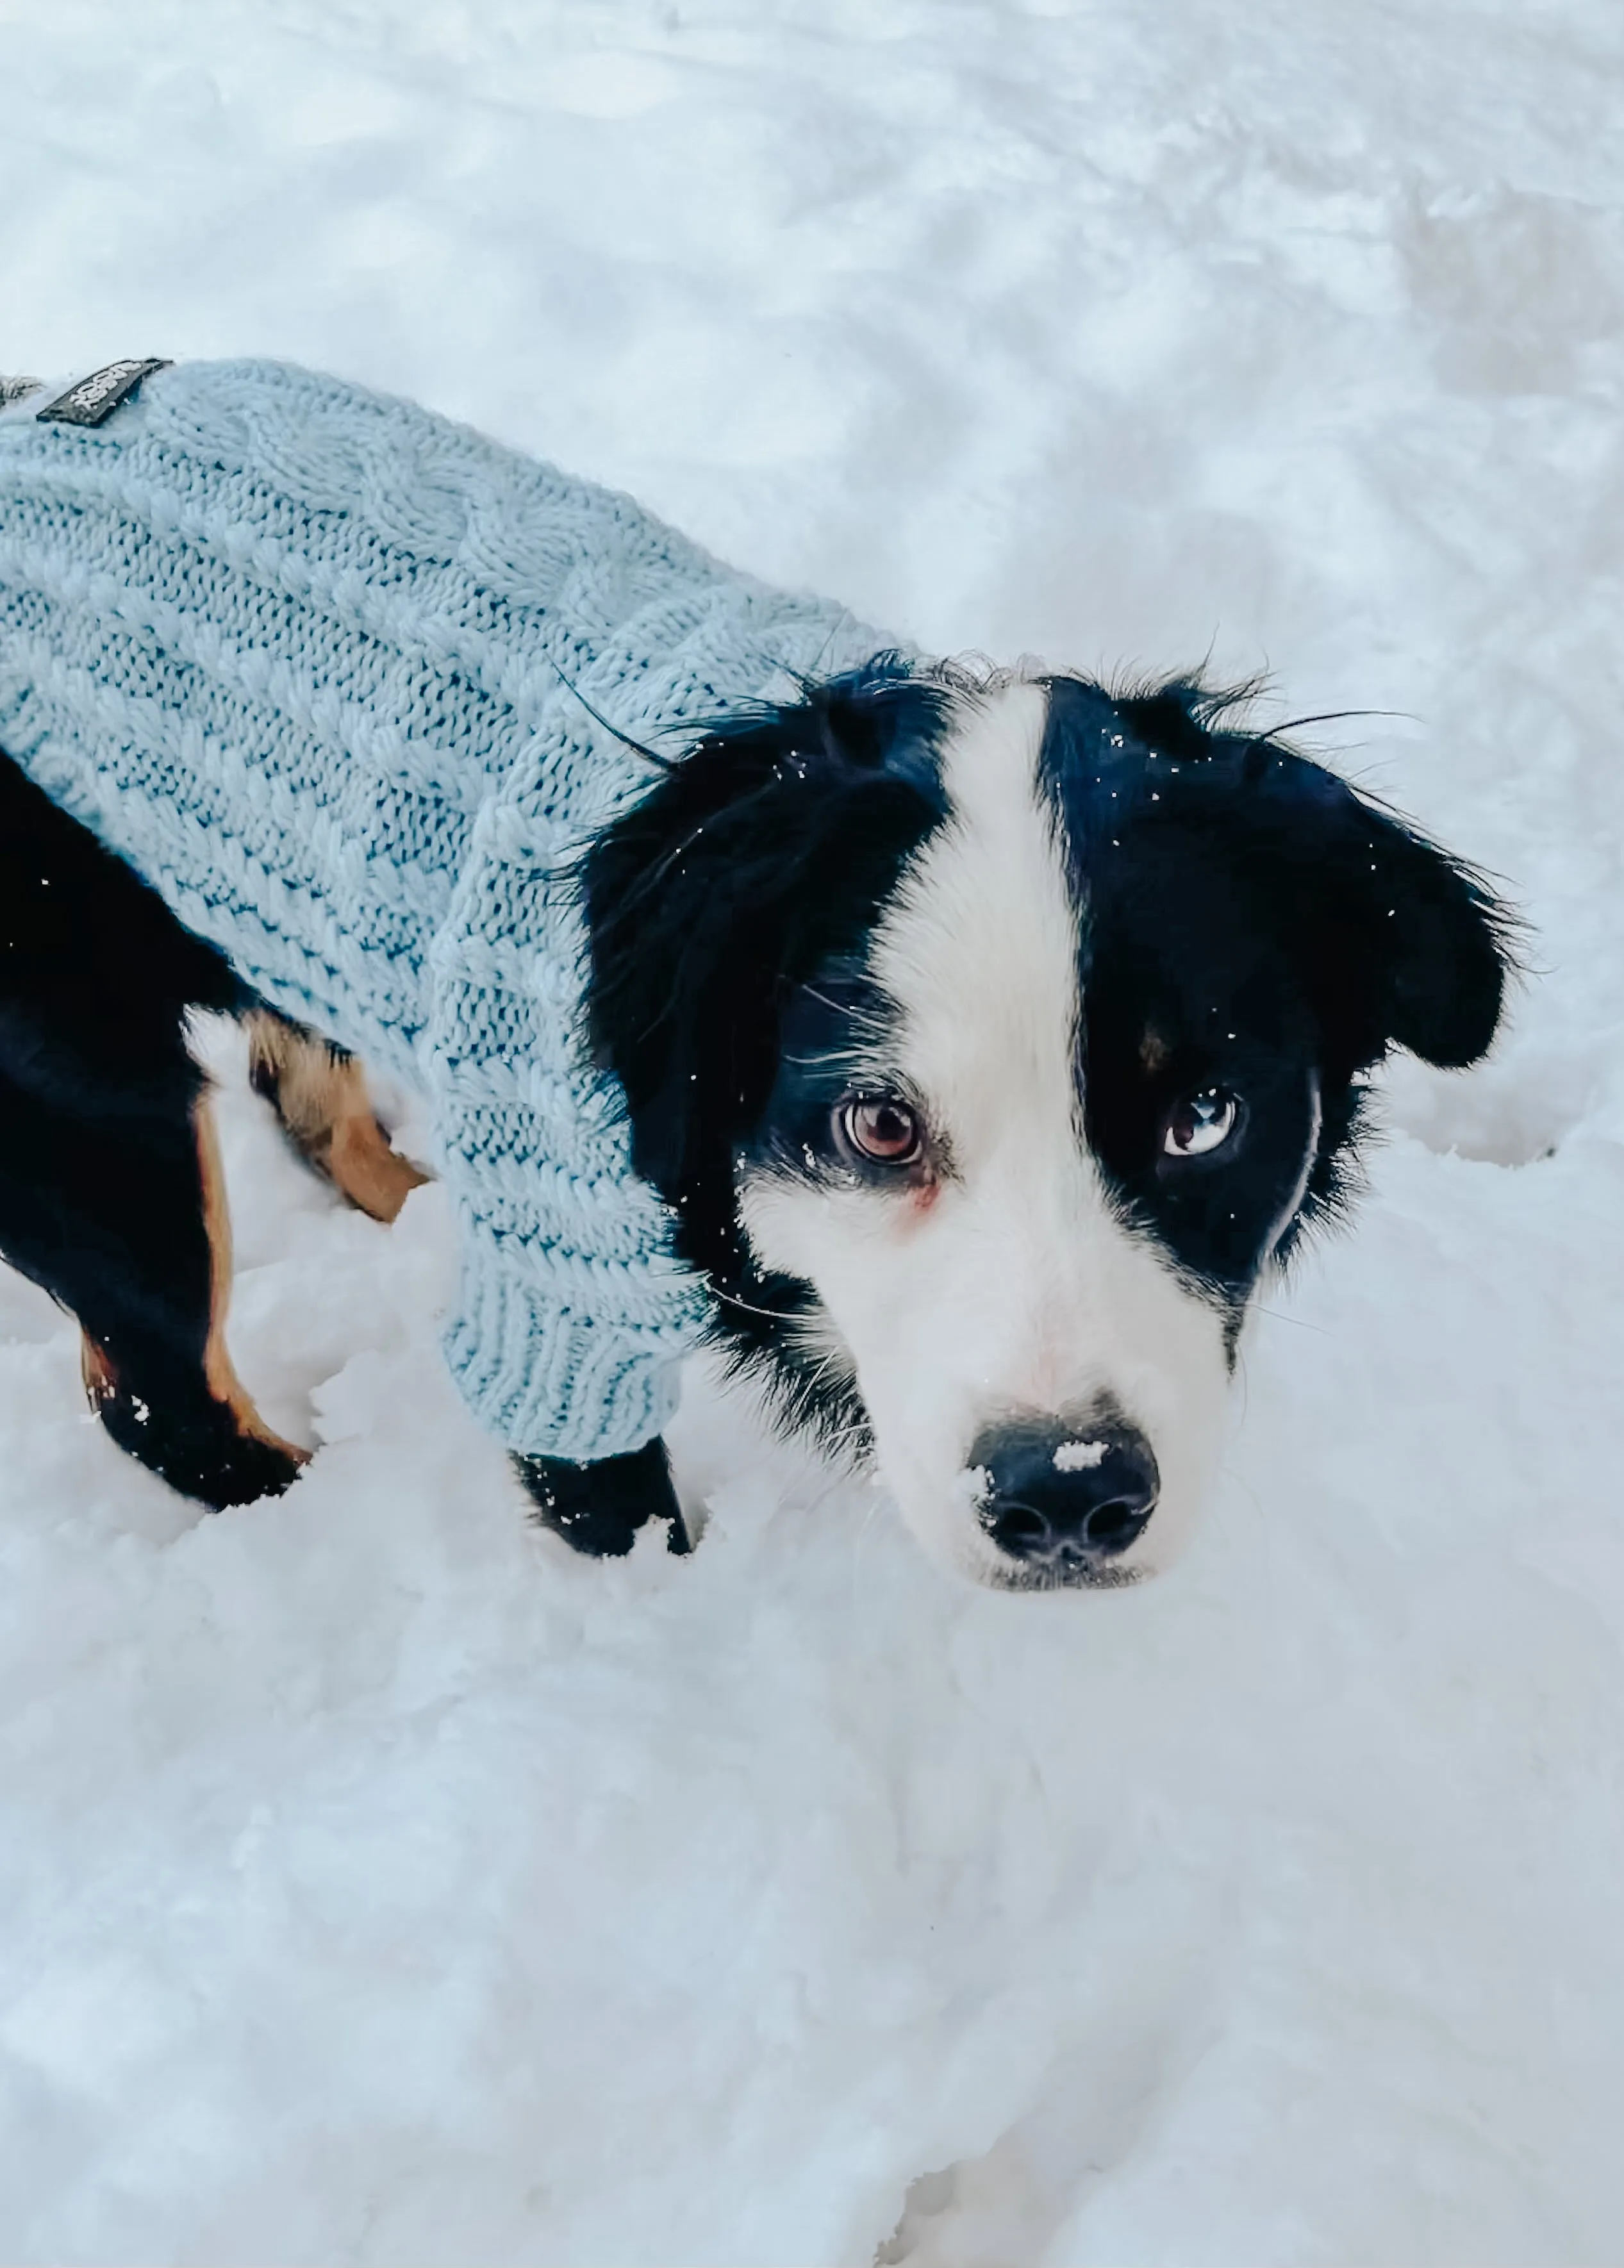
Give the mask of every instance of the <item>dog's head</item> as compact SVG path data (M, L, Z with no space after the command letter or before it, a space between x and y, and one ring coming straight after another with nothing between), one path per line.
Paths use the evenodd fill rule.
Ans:
M1497 1026L1506 961L1504 914L1475 876L1333 776L1276 741L1225 727L1227 703L1186 682L1128 699L1072 678L979 684L883 662L710 733L594 843L583 868L594 1049L625 1090L635 1166L674 1209L677 1248L712 1285L718 1333L739 1360L766 1373L782 1417L875 1462L921 1541L972 1579L1007 1588L1119 1585L1159 1570L1182 1546L1215 1459L1239 1332L1259 1281L1346 1189L1365 1071L1395 1045L1450 1068L1480 1058Z

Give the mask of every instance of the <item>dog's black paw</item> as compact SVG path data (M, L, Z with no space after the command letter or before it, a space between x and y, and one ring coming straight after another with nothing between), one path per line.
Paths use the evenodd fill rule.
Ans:
M92 1406L114 1442L183 1495L217 1512L284 1493L299 1476L307 1458L290 1446L240 1430L237 1417L226 1405L202 1396L151 1404L137 1393L109 1387L92 1391Z
M538 1523L550 1528L578 1551L589 1556L624 1556L631 1550L638 1531L653 1518L668 1521L668 1550L683 1554L690 1549L663 1443L658 1437L636 1452L586 1463L515 1454L511 1459L535 1507Z

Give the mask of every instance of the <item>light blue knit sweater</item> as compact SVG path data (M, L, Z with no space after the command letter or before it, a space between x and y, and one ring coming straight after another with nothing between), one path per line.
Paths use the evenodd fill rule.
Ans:
M512 1448L587 1460L636 1448L660 1430L675 1406L675 1365L704 1317L703 1288L672 1260L666 1212L631 1169L622 1097L580 1057L583 927L564 865L584 840L649 781L648 768L597 724L559 674L616 727L641 739L863 659L882 642L828 602L778 593L723 567L622 497L574 480L406 403L276 364L234 363L163 367L95 427L39 419L46 391L0 411L0 748L143 873L273 1005L417 1086L429 1098L462 1241L461 1303L445 1339L449 1363L475 1413Z

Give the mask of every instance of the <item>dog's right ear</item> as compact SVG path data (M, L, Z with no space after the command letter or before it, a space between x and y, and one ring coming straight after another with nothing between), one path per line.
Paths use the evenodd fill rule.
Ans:
M594 1060L618 1078L629 1111L633 1167L672 1204L681 1204L706 1174L730 1173L733 1151L764 1106L778 1066L779 1013L791 989L864 935L908 858L944 814L936 758L950 696L943 685L914 679L893 656L816 687L794 706L760 709L714 727L594 841L580 866L590 958L587 1024Z
M1280 824L1273 843L1271 887L1276 899L1293 907L1296 934L1311 979L1322 1027L1341 1068L1363 1070L1396 1045L1443 1069L1465 1069L1487 1054L1500 1022L1507 980L1515 967L1516 917L1479 872L1442 850L1404 819L1291 750L1256 742L1245 760L1257 775L1251 792Z

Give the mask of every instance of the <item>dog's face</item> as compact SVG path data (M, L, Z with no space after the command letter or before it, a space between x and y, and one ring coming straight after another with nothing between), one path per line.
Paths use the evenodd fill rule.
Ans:
M1470 876L1325 772L1276 744L1216 728L1219 705L1188 686L1122 702L1077 679L969 685L882 668L710 737L595 845L586 867L594 1042L626 1091L636 1164L675 1208L678 1249L712 1278L720 1334L742 1359L767 1366L785 1416L875 1459L912 1528L937 1557L997 1587L1113 1587L1159 1571L1185 1542L1216 1460L1237 1340L1252 1293L1308 1218L1334 1203L1357 1124L1359 1074L1395 1042L1451 1065L1474 1060L1493 1037L1503 977L1496 908Z

